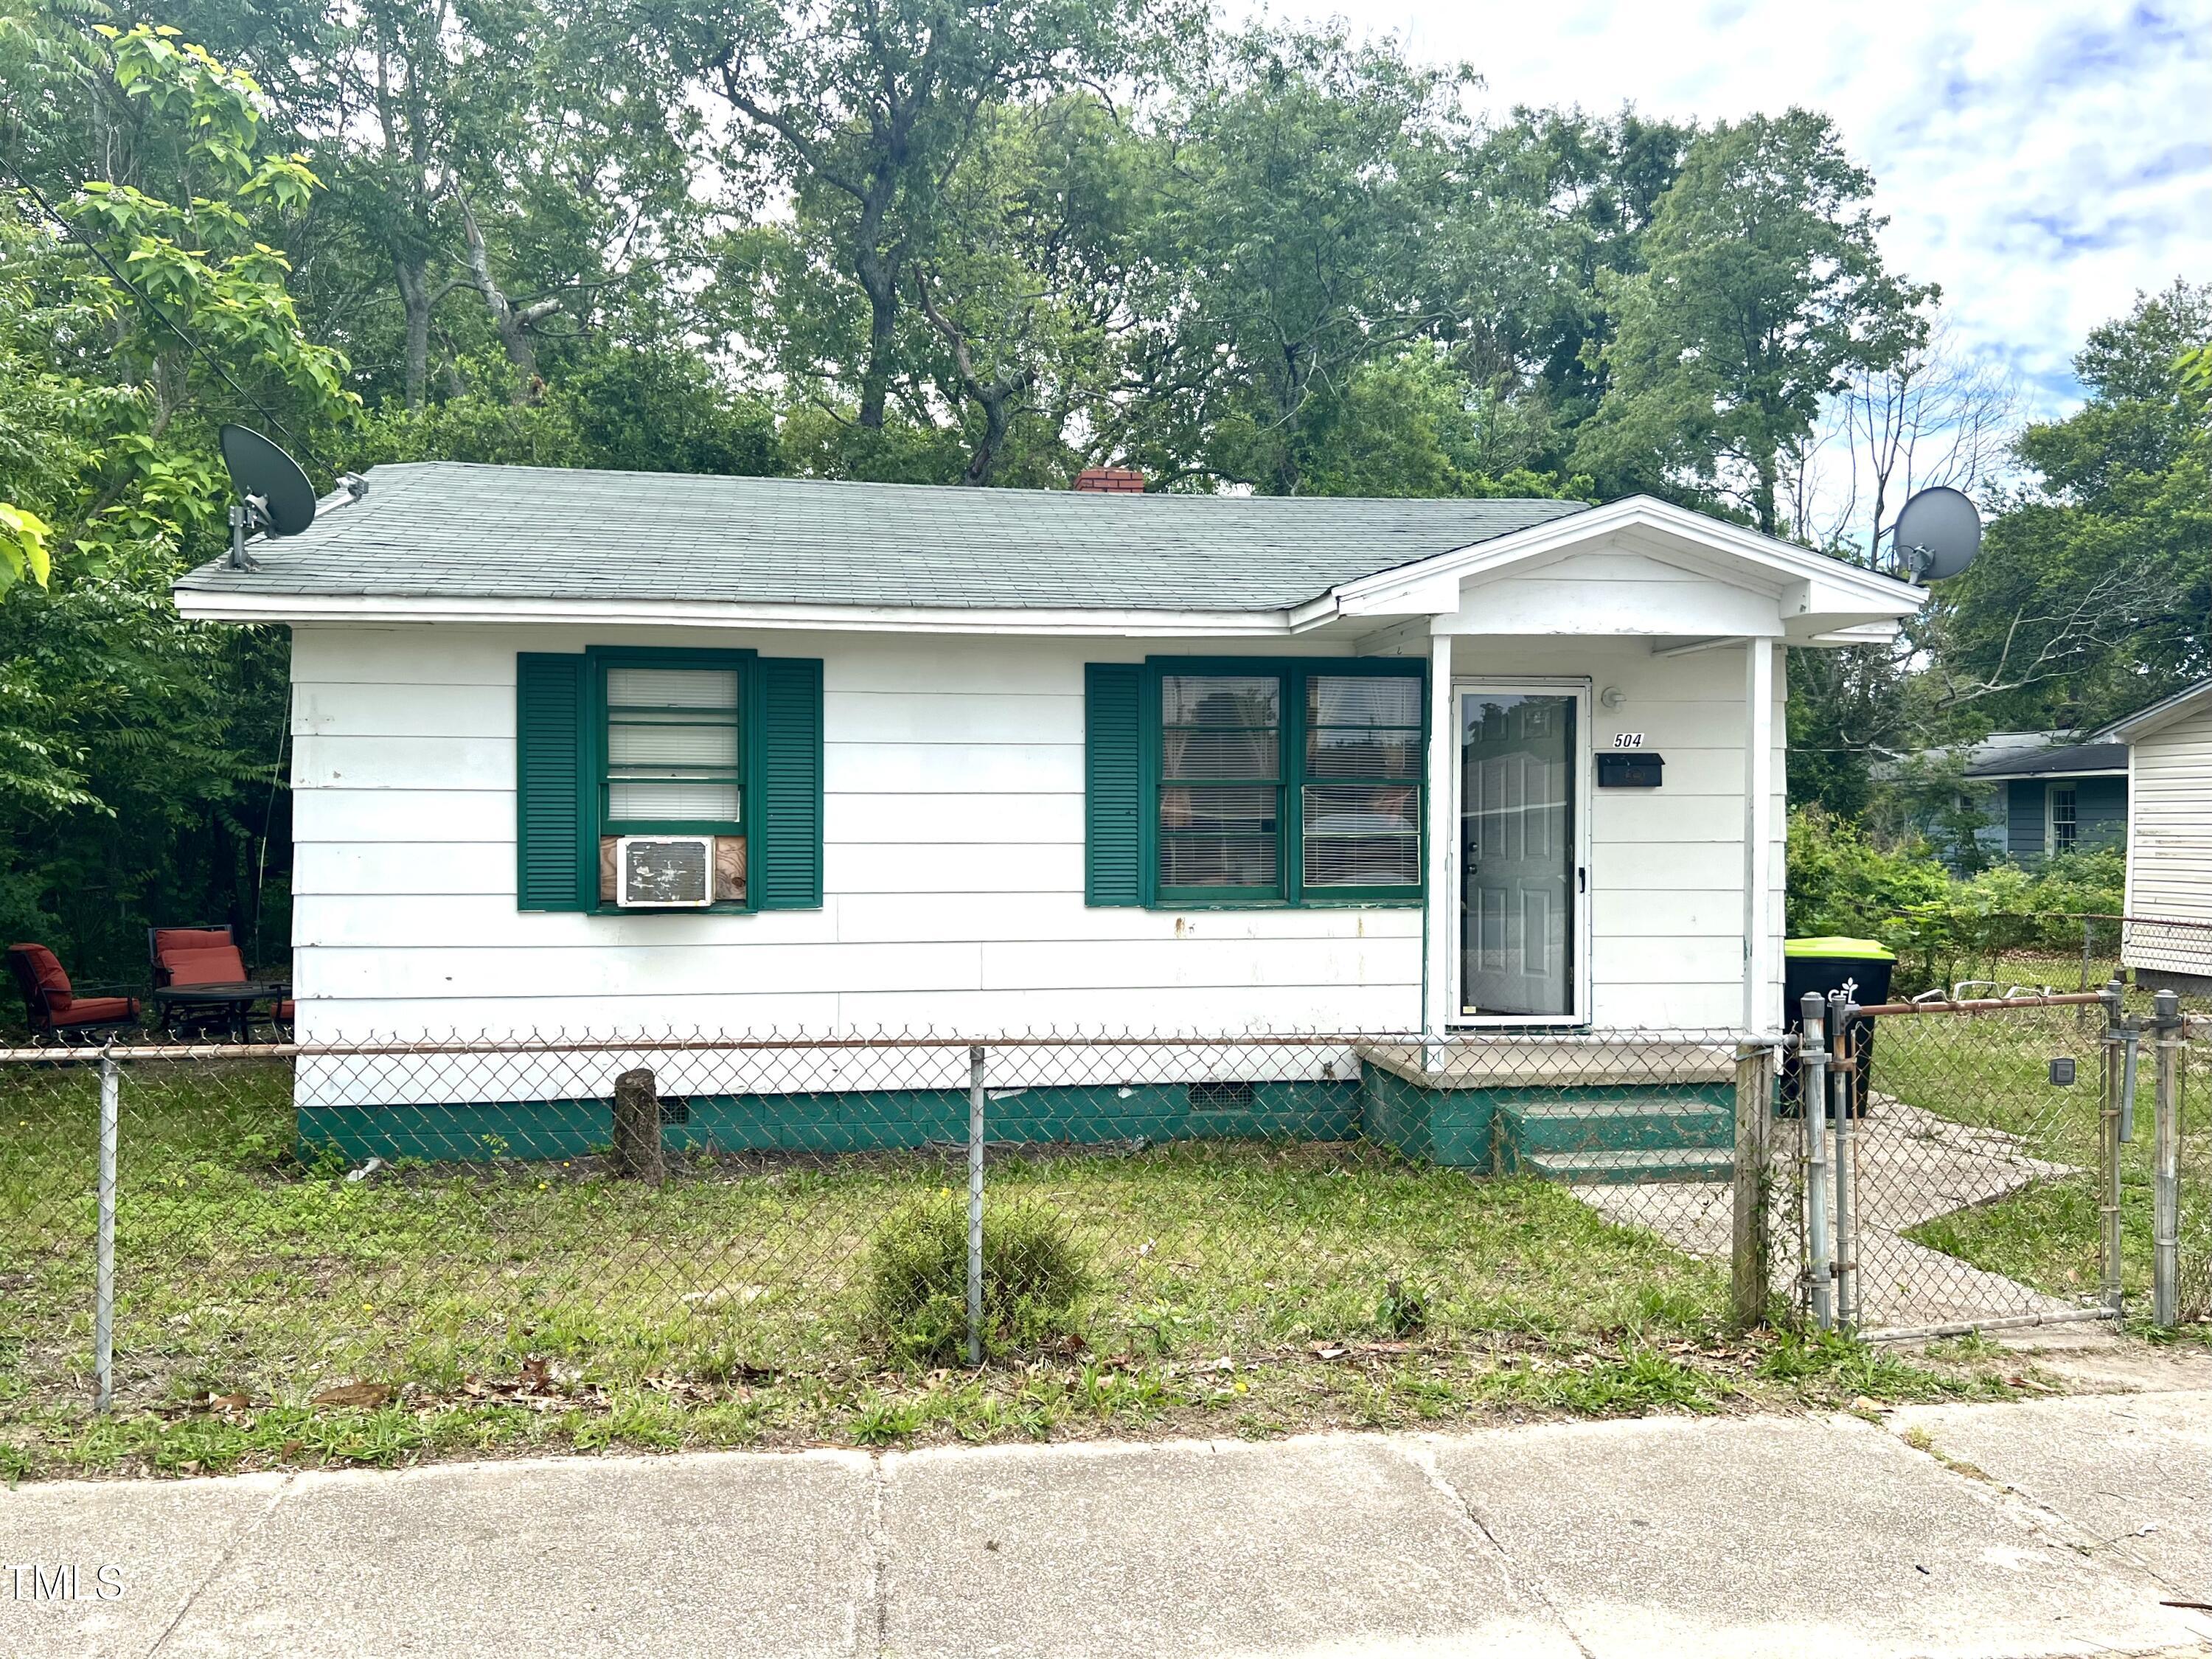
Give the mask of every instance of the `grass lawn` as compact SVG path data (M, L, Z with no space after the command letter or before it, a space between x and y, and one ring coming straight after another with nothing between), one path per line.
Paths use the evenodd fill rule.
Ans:
M1084 1279L1060 1334L994 1355L975 1370L908 1358L871 1309L871 1267L885 1227L919 1207L954 1203L965 1169L934 1153L689 1161L658 1191L611 1176L598 1159L388 1169L363 1182L293 1162L288 1078L281 1066L130 1067L122 1115L115 1415L89 1414L96 1079L90 1068L0 1073L0 1471L196 1470L573 1448L838 1443L1104 1432L1271 1433L1322 1425L1390 1425L1517 1413L1727 1409L1757 1401L1942 1397L2033 1385L2002 1355L1925 1363L1724 1330L1724 1272L1599 1215L1559 1186L1410 1165L1365 1145L1237 1142L994 1158L989 1203L1052 1231Z
M2099 1086L2101 1019L2096 1011L2051 1007L1987 1015L1899 1017L1879 1022L1872 1086L1948 1120L2016 1135L2026 1155L2079 1170L2080 1175L2040 1180L1994 1201L1959 1209L1908 1231L1905 1237L2052 1295L2078 1297L2094 1289L2101 1277L2101 1200L2097 1188L2100 1135ZM2212 1113L2206 1110L2207 1062L2200 1042L2184 1097L2182 1243L2185 1314L2207 1310L2206 1268L2212 1264ZM2154 1101L2154 1057L2147 1042L2139 1061L2133 1139L2121 1147L2124 1286L2131 1304L2148 1302L2152 1260L2152 1167ZM2061 1055L2075 1059L2079 1080L2069 1089L2049 1081L2049 1061Z

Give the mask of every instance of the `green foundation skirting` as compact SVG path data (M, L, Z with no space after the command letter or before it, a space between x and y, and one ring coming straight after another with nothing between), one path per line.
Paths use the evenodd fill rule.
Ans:
M1076 1146L1222 1139L1330 1141L1364 1139L1408 1159L1490 1173L1532 1172L1562 1180L1713 1179L1733 1145L1733 1089L1722 1084L1532 1088L1425 1085L1372 1065L1358 1081L1270 1081L1249 1085L1042 1086L993 1092L987 1103L987 1139L994 1146ZM868 1152L965 1144L969 1103L965 1091L946 1089L669 1097L663 1102L665 1144L672 1152ZM461 1162L497 1158L568 1159L605 1149L611 1140L611 1103L601 1098L424 1105L301 1104L296 1111L301 1156Z

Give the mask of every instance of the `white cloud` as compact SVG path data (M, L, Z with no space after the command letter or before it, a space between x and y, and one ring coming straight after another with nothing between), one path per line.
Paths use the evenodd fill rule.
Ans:
M2138 4L1978 0L1938 5L1890 0L1717 0L1703 5L1573 0L1553 8L1462 4L1455 0L1273 0L1276 19L1346 15L1356 28L1397 33L1418 57L1468 60L1486 78L1490 107L1575 103L1601 112L1630 101L1648 114L1717 119L1801 103L1837 119L1852 154L1876 174L1891 263L1917 278L1939 282L1963 346L2018 371L2032 413L2057 413L2079 396L2068 364L2087 328L2128 308L2136 290L2161 289L2179 276L2212 279L2212 0L2160 0Z

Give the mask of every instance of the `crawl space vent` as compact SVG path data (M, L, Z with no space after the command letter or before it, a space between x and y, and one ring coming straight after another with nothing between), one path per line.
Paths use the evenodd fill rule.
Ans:
M1188 1085L1188 1105L1194 1109L1252 1109L1256 1103L1255 1087L1249 1082L1195 1082Z

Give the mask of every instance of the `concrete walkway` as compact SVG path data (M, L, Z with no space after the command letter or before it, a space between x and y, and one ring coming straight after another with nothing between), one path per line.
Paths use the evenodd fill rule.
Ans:
M2033 1158L2019 1135L1955 1122L1879 1091L1857 1124L1856 1153L1862 1329L1921 1327L2028 1316L2064 1315L2081 1306L1906 1239L1901 1235L1929 1220L2008 1195L2037 1181L2087 1175L2072 1166ZM1728 1182L1576 1185L1573 1195L1616 1221L1648 1229L1687 1253L1724 1261L1730 1253L1735 1194ZM1785 1228L1774 1269L1776 1290L1787 1290L1797 1275ZM1778 1157L1785 1167L1798 1155L1799 1122L1779 1121Z
M1948 1656L2212 1652L2212 1616L2160 1602L2212 1600L2212 1390L1899 1411L1883 1426L1849 1418L1666 1419L1525 1427L1450 1437L1328 1437L1261 1444L1211 1443L594 1459L186 1481L31 1484L0 1495L0 1654L46 1656L1070 1655L1548 1656ZM59 1565L74 1567L76 1600L38 1600Z

